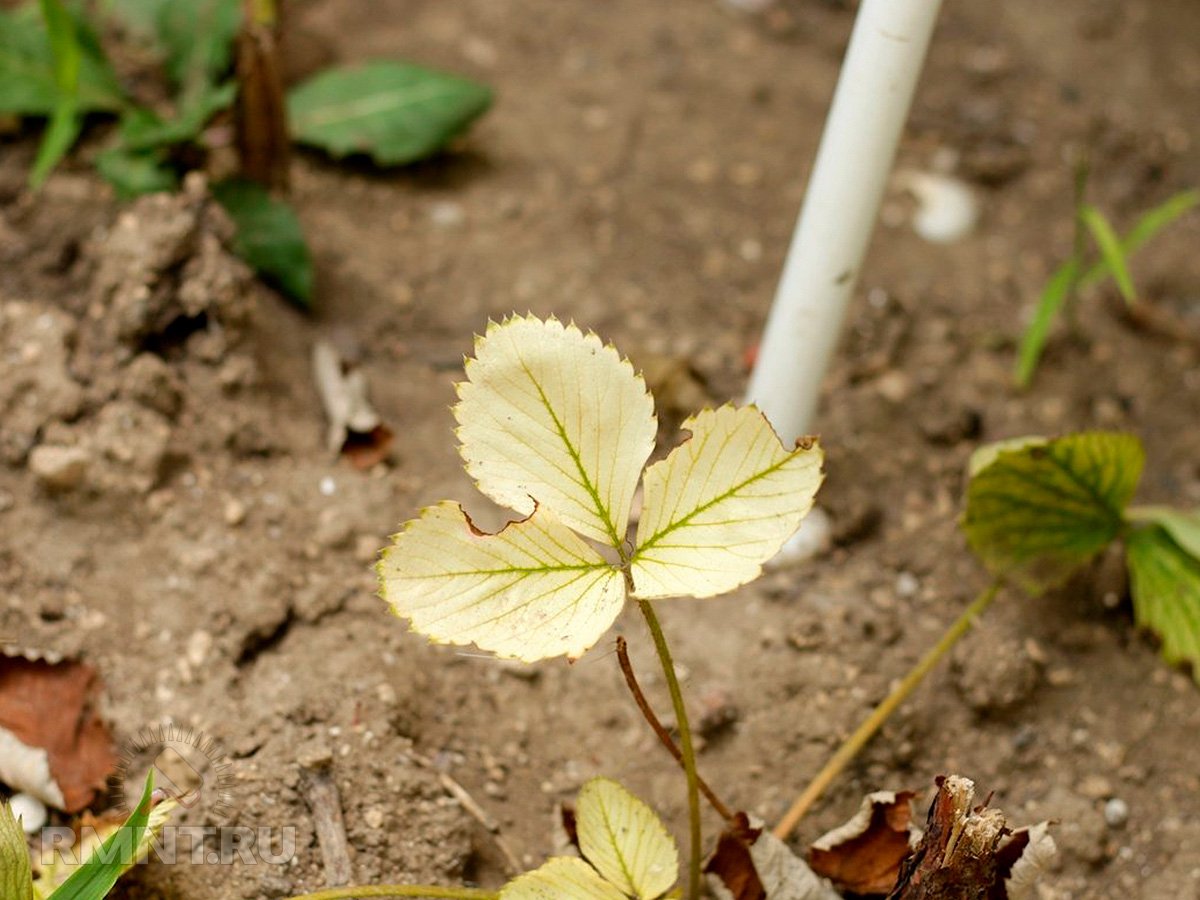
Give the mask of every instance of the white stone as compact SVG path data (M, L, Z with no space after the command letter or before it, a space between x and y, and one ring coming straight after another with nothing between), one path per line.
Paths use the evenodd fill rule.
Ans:
M13 815L21 821L22 828L26 834L31 835L39 831L46 823L48 818L47 807L39 800L28 793L17 793L12 796L9 802Z

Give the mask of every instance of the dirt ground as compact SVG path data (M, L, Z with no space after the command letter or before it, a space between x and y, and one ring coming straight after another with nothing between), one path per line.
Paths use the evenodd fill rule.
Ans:
M854 13L834 0L785 0L751 14L713 0L520 0L304 0L294 18L316 52L343 61L395 55L474 75L496 87L497 105L451 155L400 173L299 156L293 194L319 267L316 315L300 314L228 259L203 197L141 205L132 221L88 167L100 128L34 199L22 187L36 143L28 133L0 143L0 635L24 646L81 654L106 677L106 711L121 742L171 721L221 740L233 764L233 822L298 829L293 863L144 866L117 891L118 898L273 898L325 886L303 763L331 757L358 881L501 882L507 851L531 867L553 849L552 811L594 773L615 776L653 804L680 835L685 819L683 781L626 696L609 640L571 667L560 660L525 669L427 644L385 613L369 566L388 533L425 503L455 497L490 525L498 522L462 473L451 433L452 383L475 331L512 309L575 319L613 341L639 365L666 356L687 360L716 401L737 397L773 291ZM1106 287L1083 296L1078 339L1055 338L1031 393L1011 389L1014 342L1047 275L1071 248L1071 158L1090 150L1093 200L1124 228L1147 207L1200 182L1200 6L1192 0L1011 0L1005 4L948 0L898 164L921 170L948 163L977 190L983 213L975 234L954 245L925 244L908 225L908 200L890 195L816 424L829 455L821 502L833 519L837 547L724 598L659 605L703 733L702 773L730 803L773 821L843 738L987 582L956 531L965 461L978 441L1087 427L1131 429L1146 441L1149 463L1139 499L1200 505L1200 345L1129 327ZM1119 570L1105 564L1052 598L1004 597L803 823L797 847L849 816L866 790L927 787L938 772L967 774L1019 823L1054 818L1061 856L1040 897L1200 899L1200 693L1187 674L1167 669L1132 621ZM380 410L399 435L393 462L362 474L329 454L309 357L315 339L329 336L359 357ZM1137 258L1144 295L1200 332L1200 217L1193 214ZM667 709L648 637L629 611L618 623L649 692ZM441 773L458 781L499 826L490 834L446 790ZM37 444L75 450L81 466L30 454ZM1107 824L1103 809L1115 797L1128 806L1128 822Z

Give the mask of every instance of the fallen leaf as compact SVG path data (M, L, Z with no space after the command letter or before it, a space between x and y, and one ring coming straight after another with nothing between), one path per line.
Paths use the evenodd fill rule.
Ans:
M905 791L898 792L882 791L865 796L858 811L848 822L824 835L810 846L809 864L816 873L831 880L838 889L861 895L885 895L895 886L902 862L910 852L913 836L911 802L916 793Z
M36 654L0 652L0 781L19 791L31 794L52 807L76 813L91 803L115 767L116 759L109 731L92 704L101 686L96 672L90 665L74 660L55 661Z
M357 469L366 470L387 459L394 433L384 424L367 397L367 383L363 372L346 361L329 341L317 341L313 351L313 369L318 391L329 421L327 443L331 451L344 455Z
M718 838L717 848L704 867L713 894L722 900L839 900L839 895L784 843L762 827L761 823L751 821L745 813L738 813Z

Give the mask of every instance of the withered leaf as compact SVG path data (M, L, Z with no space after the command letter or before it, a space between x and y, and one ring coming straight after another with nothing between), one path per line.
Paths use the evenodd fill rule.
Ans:
M54 662L36 655L0 652L0 780L17 790L23 790L50 805L68 812L78 812L90 804L116 766L116 759L110 733L93 706L101 684L95 670L85 663L69 660Z
M856 894L885 896L896 884L902 862L909 853L912 834L911 802L916 794L908 791L895 792L881 791L865 796L855 816L842 826L827 833L811 845L808 862L816 873L831 880L838 889Z
M735 900L765 900L765 891L757 873L750 852L750 847L761 833L762 829L751 827L747 815L740 811L721 833L714 852L705 865L705 873L716 876L732 895Z
M785 843L761 827L761 823L751 822L746 813L738 813L720 836L716 850L705 866L714 895L723 900L839 900L838 896L824 879L817 876L802 859L794 854Z

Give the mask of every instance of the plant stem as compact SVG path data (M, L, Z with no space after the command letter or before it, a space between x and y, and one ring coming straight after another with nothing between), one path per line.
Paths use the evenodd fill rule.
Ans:
M392 885L359 886L339 887L313 893L294 896L289 900L356 900L354 898L385 897L451 898L449 900L497 900L499 893L492 891L467 888L454 888L424 885Z
M638 682L628 655L627 643L623 637L617 637L617 657L627 685L640 711L662 744L679 764L683 766L683 754L655 713ZM728 822L735 816L698 773L697 778L699 789L716 812Z
M700 883L702 842L699 795L699 781L691 732L683 697L667 642L656 614L650 601L639 599L638 604L649 629L660 660L673 704L680 736L683 768L686 776L689 814L690 848L687 897L691 900L698 900L700 893Z
M795 801L773 831L781 839L786 839L815 802L944 656L969 629L976 619L994 600L1002 584L1001 579L995 579L970 605L943 635L936 645L928 651L891 692L843 743Z
M1072 254L1074 269L1066 294L1063 308L1069 331L1073 338L1079 338L1081 331L1078 319L1076 298L1085 264L1087 233L1083 212L1086 200L1087 186L1090 174L1090 162L1086 152L1077 160L1074 176L1074 232Z

